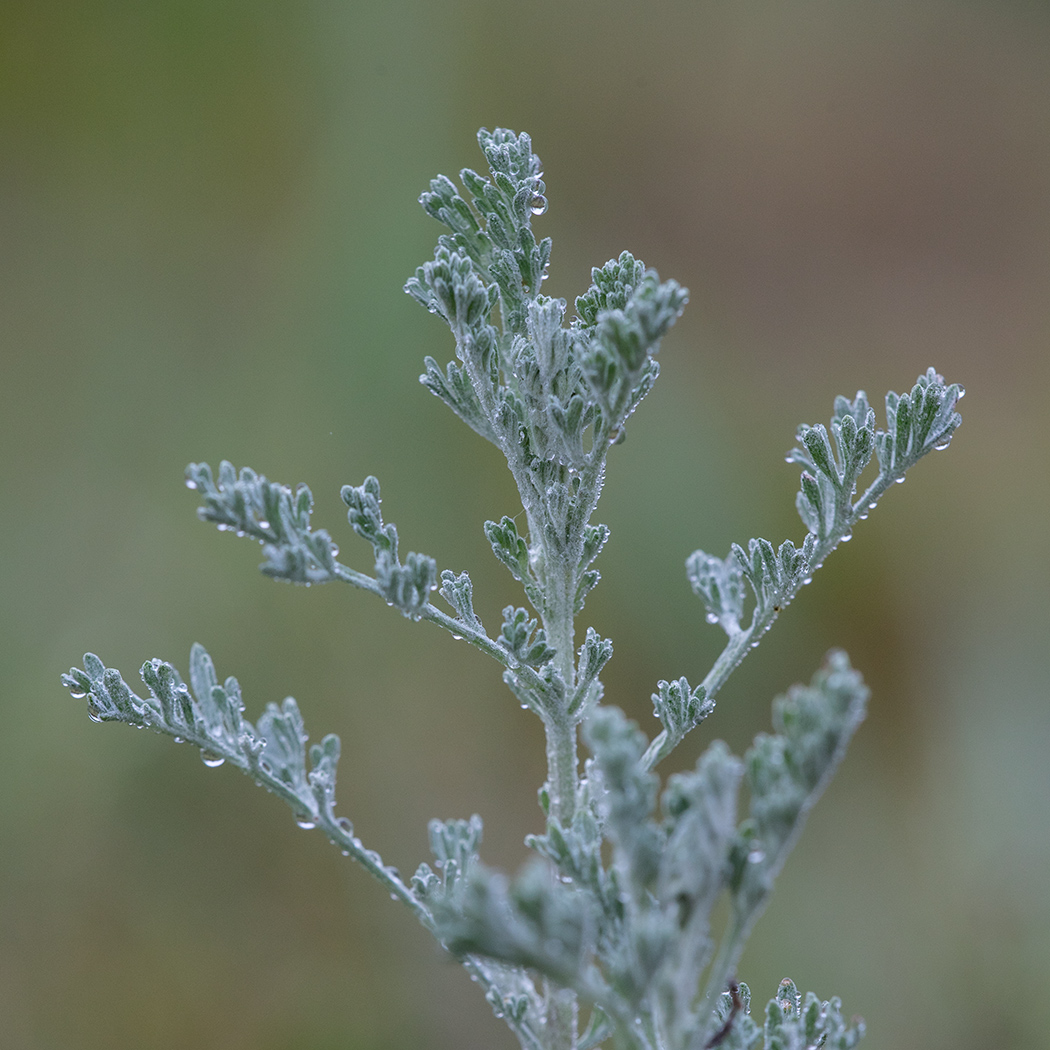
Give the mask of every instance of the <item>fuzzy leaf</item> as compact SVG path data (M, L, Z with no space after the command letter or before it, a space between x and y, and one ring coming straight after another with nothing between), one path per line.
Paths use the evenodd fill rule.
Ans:
M537 668L547 663L557 654L547 643L545 633L542 628L537 630L537 620L529 617L527 610L510 606L503 609L503 623L498 643L521 664Z
M651 696L654 708L654 713L672 738L678 740L714 711L714 700L707 697L705 688L702 684L693 690L683 676L678 681L672 682L662 681L658 682L658 691Z
M233 531L239 536L250 536L262 544L266 560L259 568L271 577L297 583L329 582L338 578L335 559L338 549L325 530L312 531L309 523L313 504L312 495L306 485L300 485L294 494L288 487L273 482L245 467L238 474L230 462L222 461L217 485L208 464L191 464L186 468L187 486L198 491L203 502L197 513L202 520L214 522L221 531Z
M530 579L529 558L529 550L524 538L519 535L514 520L504 515L499 524L488 520L484 524L484 531L495 555L511 572L518 581L524 582Z
M436 562L428 556L412 552L407 555L404 564L400 564L393 555L381 549L377 555L375 568L377 585L389 604L399 609L408 618L418 621L428 603L430 594L436 587L437 571Z
M708 611L706 620L713 624L720 623L729 635L739 632L744 600L743 573L739 560L731 553L726 559L719 559L697 549L686 561L687 576L694 593L701 597Z
M441 574L440 594L456 612L460 621L468 628L483 634L483 625L473 609L472 583L467 573L462 573L457 576L448 570L443 570Z
M341 491L341 497L348 507L348 520L355 533L371 544L377 556L382 552L390 553L396 560L398 541L397 531L395 525L384 525L380 508L381 498L379 481L373 476L368 476L361 486L344 486Z
M583 712L598 703L602 694L602 688L598 676L612 655L614 649L610 640L601 638L593 628L589 627L584 642L579 651L576 687L569 711L578 717L583 717Z

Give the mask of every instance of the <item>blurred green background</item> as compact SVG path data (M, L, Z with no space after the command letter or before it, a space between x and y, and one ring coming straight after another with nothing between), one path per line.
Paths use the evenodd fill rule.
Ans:
M585 619L617 643L606 695L654 732L649 695L659 677L702 677L720 644L685 582L682 561L697 546L723 554L732 539L802 537L792 504L798 472L782 463L798 422L827 420L835 393L902 391L930 364L970 391L951 453L924 460L818 577L721 694L718 714L668 764L681 769L717 734L740 750L767 723L771 696L811 673L829 646L844 645L874 688L871 715L788 867L740 969L763 1002L785 975L867 1017L872 1050L1029 1050L1050 1045L1050 719L1048 715L1047 392L1050 365L1050 12L1040 3L863 0L848 3L320 0L11 0L0 9L0 466L4 496L0 520L0 1043L9 1050L299 1050L510 1047L514 1042L460 970L368 878L247 780L155 735L91 724L58 678L89 649L133 680L142 660L159 655L182 666L195 639L242 682L251 712L294 693L313 733L343 736L340 802L366 841L407 872L426 856L426 819L483 813L488 861L514 868L523 861L543 768L540 730L505 692L494 664L427 625L413 625L359 591L275 585L257 573L258 549L198 524L181 475L186 462L227 458L289 483L307 482L346 559L367 569L369 550L349 532L337 490L375 472L404 546L474 575L477 608L491 627L518 592L487 549L480 523L517 508L498 456L417 384L424 354L450 358L450 334L400 292L440 232L414 202L434 174L483 165L473 137L479 125L528 130L544 163L551 206L536 228L556 241L547 292L572 298L624 246L692 290L691 305L660 352L664 375L614 455L601 515L613 533Z

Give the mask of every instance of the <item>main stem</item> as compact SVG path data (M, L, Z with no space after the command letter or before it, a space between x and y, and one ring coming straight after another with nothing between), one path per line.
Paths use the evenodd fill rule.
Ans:
M550 572L551 564L548 556L547 566L549 586L544 621L548 642L557 653L556 664L565 686L565 694L560 704L551 703L544 717L547 742L548 782L551 815L566 829L571 823L574 815L578 782L578 766L576 720L566 709L573 688L575 676L574 613L575 585L570 573Z
M550 550L547 545L546 532L533 515L529 514L530 533L538 537L543 551L543 576L545 584L544 626L548 641L557 654L556 664L565 686L565 695L560 705L551 704L544 718L547 739L548 789L550 796L550 813L567 829L574 816L578 783L577 716L568 712L567 706L575 685L576 664L574 621L583 532L595 510L604 480L605 458L609 445L607 424L600 422L591 459L579 479L574 520L558 549Z
M542 617L548 642L556 652L555 663L565 687L561 697L551 694L543 718L547 742L549 813L565 829L571 825L575 811L578 782L578 767L576 717L567 710L575 681L575 641L574 626L576 581L574 567L577 560L564 550L551 551L541 539L544 561L545 599ZM544 1034L547 1050L575 1050L578 1039L578 999L574 990L556 987L550 980L544 980ZM539 536L545 535L541 525Z

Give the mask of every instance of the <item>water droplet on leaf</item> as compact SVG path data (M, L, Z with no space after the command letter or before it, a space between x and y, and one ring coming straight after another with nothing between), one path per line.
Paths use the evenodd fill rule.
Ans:
M316 827L316 820L310 814L296 814L295 817L296 823L299 828L306 830L310 830Z
M536 194L530 202L530 209L533 215L542 215L548 210L548 202L545 196L541 194Z
M705 618L707 623L714 625L718 623L719 619L718 615L712 612L707 613Z
M204 764L210 768L216 768L224 764L225 758L210 751L201 750L201 759Z
M191 490L196 490L198 486L196 481L191 478L187 478L185 482L186 487Z

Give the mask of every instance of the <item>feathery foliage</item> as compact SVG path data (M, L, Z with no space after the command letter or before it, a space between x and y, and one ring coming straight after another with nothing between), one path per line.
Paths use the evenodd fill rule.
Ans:
M499 129L478 136L489 174L464 169L457 184L441 175L419 199L425 211L445 226L432 260L417 268L404 290L450 326L456 357L444 366L426 356L421 383L503 454L520 493L526 528L509 516L483 525L494 554L522 587L528 607L506 606L498 633L490 633L475 610L469 574L442 569L426 554L400 554L397 529L382 518L379 482L373 476L342 490L351 529L372 547L372 573L344 565L328 532L311 528L312 496L223 461L216 477L205 463L187 467L187 485L200 495L199 517L262 544L264 574L297 584L342 582L373 592L410 619L437 624L495 659L512 694L541 719L547 735L548 778L539 791L544 830L527 838L534 860L511 878L481 861L481 817L430 823L432 857L407 881L356 837L350 820L334 813L338 737L310 745L296 701L268 704L256 723L248 721L236 678L220 682L206 650L192 646L188 687L171 664L151 659L140 670L148 695L136 696L117 671L90 654L62 680L95 719L148 727L199 747L205 765L233 764L288 803L301 827L317 828L404 903L481 985L490 1004L528 1050L589 1050L603 1044L633 1050L848 1049L863 1035L863 1022L844 1022L839 1001L801 994L786 980L759 1016L751 1016L749 988L735 979L740 953L813 804L824 790L864 715L868 691L843 652L832 651L808 685L794 685L773 704L773 733L760 735L741 760L716 739L692 767L661 780L655 768L714 710L718 689L833 550L922 455L947 446L961 419L954 408L964 392L929 369L906 394L887 394L885 430L864 395L836 398L830 424L802 425L787 460L802 468L796 504L807 533L800 545L753 538L720 557L697 550L686 561L687 579L728 642L703 682L659 681L651 698L660 729L652 739L614 707L602 706L601 674L614 649L590 626L578 648L575 619L601 577L593 566L610 532L594 518L610 452L658 376L658 346L687 303L687 292L626 252L597 269L567 324L567 302L542 295L551 239L535 240L531 220L548 209L541 167L527 135ZM858 480L874 456L878 474L858 498ZM716 929L714 908L727 899L729 920ZM581 772L577 747L580 736L590 753ZM746 787L747 814L739 813L741 786Z

